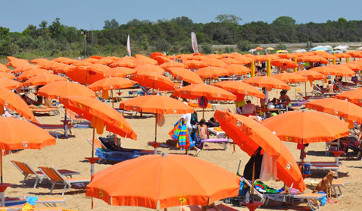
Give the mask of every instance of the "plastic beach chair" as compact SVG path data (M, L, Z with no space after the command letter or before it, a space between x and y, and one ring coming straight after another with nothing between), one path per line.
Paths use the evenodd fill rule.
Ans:
M52 167L38 167L43 173L50 181L52 184L51 190L50 193L52 193L53 189L56 184L60 184L64 185L64 186L62 194L63 196L66 190L66 189L72 187L72 185L76 185L77 183L77 187L81 187L85 188L87 186L78 186L78 184L83 184L91 182L89 177L79 178L67 178L62 175L56 168Z
M41 183L45 176L42 171L35 171L28 163L24 162L23 162L12 160L9 161L24 175L24 179L22 183L23 187L24 185L26 180L32 176L35 176L36 181L34 185L34 188L36 188L40 181ZM59 172L64 176L68 176L70 177L75 174L79 174L80 173L76 172L66 169L60 169Z
M25 162L21 162L13 160L10 160L10 161L24 176L24 178L22 184L24 186L26 179L27 179L33 175L35 176L36 180L35 185L34 183L34 188L36 188L38 183L42 181L45 176L44 175L41 171L36 171L29 165Z

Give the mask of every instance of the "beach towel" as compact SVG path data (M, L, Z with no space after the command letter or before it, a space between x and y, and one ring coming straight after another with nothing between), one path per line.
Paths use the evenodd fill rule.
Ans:
M186 123L181 119L175 123L174 127L169 133L172 139L178 141L177 143L177 147L180 148L187 148L192 147L195 145L190 135L186 126Z

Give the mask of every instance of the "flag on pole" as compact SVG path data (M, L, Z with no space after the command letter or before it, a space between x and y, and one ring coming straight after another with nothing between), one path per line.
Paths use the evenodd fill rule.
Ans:
M191 36L192 46L194 53L198 53L198 47L196 35L194 32L191 32Z
M127 41L127 48L128 56L131 57L131 52L130 41L130 37L128 34Z

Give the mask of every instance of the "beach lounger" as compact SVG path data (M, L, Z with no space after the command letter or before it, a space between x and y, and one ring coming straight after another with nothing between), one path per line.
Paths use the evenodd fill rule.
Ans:
M65 198L59 198L61 197L53 198L55 197L51 198L38 197L38 198L35 203L36 205L41 204L42 204L47 207L56 207L58 203L59 204L63 204L65 206L66 201ZM5 205L8 206L17 206L21 205L21 206L27 202L27 197L6 197L5 200ZM1 199L0 201L1 203Z
M228 139L208 139L204 140L201 140L201 145L202 147L204 143L216 143L222 145L223 149L226 150L227 148L227 142L228 144L230 140Z
M342 191L341 187L343 187L349 183L349 182L337 180L333 180L332 183L332 187L335 195L333 195L337 198L338 198L343 194ZM338 193L337 191L338 188Z
M35 176L36 182L35 180L34 188L36 188L40 181L41 183L45 176L41 171L35 171L30 165L25 162L21 162L13 160L10 160L11 163L24 175L24 179L22 183L23 187L24 185L26 180L30 178L31 176ZM77 172L65 169L60 169L59 171L63 176L67 176L72 177L72 175L79 174L79 172Z
M34 124L43 129L45 129L49 131L50 132L63 132L64 130L64 124L44 124L34 123ZM71 133L72 135L72 133L71 129L75 126L71 124L67 124L67 129L70 135ZM56 133L56 138L58 138L58 136Z
M139 157L145 155L154 154L154 150L129 149L125 148L118 147L113 143L109 139L100 137L99 139L95 139L94 141L94 145L95 155L102 159L104 161L119 162ZM92 145L92 141L88 138L87 140L91 146Z
M59 113L59 109L58 107L54 107L42 108L33 107L32 109L31 107L31 111L35 114L33 115L40 114L56 115L60 114Z
M223 203L220 204L215 206L215 208L209 208L205 210L215 211L216 209L220 211L238 211L240 210L233 207ZM188 205L190 206L181 206L179 209L179 211L201 211L203 210L199 207L201 206L192 205Z
M62 207L34 207L34 208L30 210L34 211L62 211L65 209ZM0 211L22 211L23 209L23 205L15 205L17 206L1 207L0 206Z
M53 189L56 184L60 184L64 185L64 186L62 194L63 196L67 188L69 188L73 186L79 188L84 188L85 190L86 186L83 184L91 182L89 177L81 178L67 178L62 175L58 170L53 167L43 167L39 166L40 171L49 179L52 184L52 186L50 192L51 194L53 191Z
M319 208L319 203L312 203L314 202L318 201L317 200L326 196L326 194L312 193L304 193L300 194L294 195L294 198L307 201L311 210L318 210L320 207ZM315 209L313 205L314 205L318 208L316 209Z

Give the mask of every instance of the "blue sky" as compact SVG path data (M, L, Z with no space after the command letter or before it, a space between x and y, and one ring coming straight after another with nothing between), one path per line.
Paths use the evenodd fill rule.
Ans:
M247 23L253 21L264 21L269 23L279 16L289 16L295 19L297 23L318 22L325 22L328 20L336 20L340 17L344 17L348 20L362 20L362 0L265 0L183 0L179 1L175 0L108 0L1 0L0 26L10 28L10 31L22 31L30 24L38 26L41 21L45 20L51 23L55 18L59 17L61 22L66 25L86 29L102 29L106 20L116 19L121 25L133 19L156 21L162 19L171 19L175 17L186 16L193 20L196 23L204 23L214 21L217 14L233 14L242 18L241 24Z

